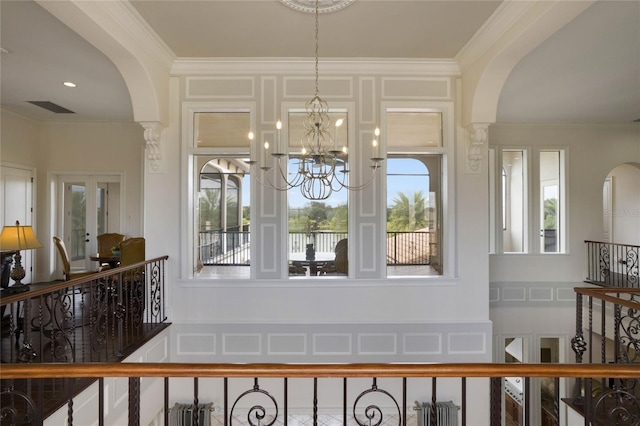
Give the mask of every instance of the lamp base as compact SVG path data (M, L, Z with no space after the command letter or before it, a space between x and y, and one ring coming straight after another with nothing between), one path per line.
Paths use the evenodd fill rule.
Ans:
M25 278L26 274L21 262L22 257L19 250L18 250L14 256L15 264L10 274L10 278L14 280L15 282L14 286L18 285L22 285L21 280Z

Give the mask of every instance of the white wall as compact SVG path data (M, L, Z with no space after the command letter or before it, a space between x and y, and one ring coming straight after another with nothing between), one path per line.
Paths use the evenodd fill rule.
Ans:
M344 363L365 359L396 361L411 359L427 362L436 360L487 361L491 359L491 325L488 320L487 171L485 166L479 173L466 173L466 131L455 126L455 108L451 108L450 151L445 169L448 173L447 221L449 225L445 246L450 274L444 277L386 278L384 250L376 236L384 230L385 218L384 188L378 184L352 196L349 206L353 213L352 230L354 273L348 278L294 280L287 277L286 240L286 204L281 194L262 189L258 184L252 203L252 241L263 247L252 260L252 279L223 278L189 279L187 218L190 214L187 180L189 175L188 155L191 150L181 115L181 101L197 104L256 103L256 135L272 131L281 104L294 103L302 105L312 90L313 80L302 74L289 73L283 66L269 74L221 74L211 70L173 80L171 124L162 132L162 171L147 171L145 185L145 231L152 250L169 255L168 273L170 313L176 344L174 355L187 358L194 353L211 361L241 359L247 362L268 362L274 359L284 362L316 362L329 359L319 354L332 352L326 345L332 339L337 346L333 350ZM330 105L355 102L355 143L362 143L380 120L380 102L418 105L423 102L455 104L456 78L439 76L431 80L424 74L411 75L405 66L401 76L361 74L336 69L329 80L320 83L332 94L326 98ZM411 82L416 87L409 93L405 90ZM439 92L435 95L429 93L434 86ZM274 231L276 238L270 237L266 231ZM317 345L321 339L325 344L320 350Z
M142 195L144 142L142 127L136 123L93 122L89 123L51 123L32 120L2 109L2 119L1 162L35 167L37 171L34 190L36 196L35 209L37 234L44 247L36 251L35 282L49 281L58 277L52 275L56 262L56 253L52 244L53 226L52 220L53 214L52 179L58 174L73 174L120 173L123 177L120 190L124 195L124 219L121 229L129 235L142 235L143 213Z
M573 124L496 124L489 127L489 145L504 146L521 146L530 150L530 155L537 155L537 148L565 148L567 153L567 191L567 254L490 255L490 282L569 282L580 283L584 278L584 240L600 241L602 233L602 189L605 178L614 167L621 164L640 161L640 126L636 122L625 125ZM532 226L529 240L533 246L539 242L537 226ZM538 212L530 212L533 221ZM538 196L534 190L531 197Z

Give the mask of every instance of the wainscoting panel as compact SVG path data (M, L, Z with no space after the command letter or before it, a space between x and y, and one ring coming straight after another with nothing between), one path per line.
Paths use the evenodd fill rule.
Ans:
M189 336L191 353L186 352L187 345L181 345L180 350L172 349L171 362L287 362L291 363L312 362L318 363L349 362L491 362L490 345L492 334L492 323L487 321L481 322L406 324L173 324L170 329L175 342L185 341L183 336ZM209 353L204 349L194 347L198 338L211 349L211 336L218 336L213 340L222 342L222 350Z
M382 78L382 99L390 98L397 99L440 99L442 100L451 98L451 80L448 78L414 78L409 77L405 78Z
M276 114L279 109L277 105L277 83L275 77L263 77L261 81L262 82L261 89L262 95L261 99L262 103L261 108L261 122L264 124L274 124L277 120Z
M573 289L576 287L584 287L586 284L579 282L490 282L489 299L492 307L503 306L551 306L555 305L562 306L575 306L576 299L576 295Z
M349 77L330 77L326 78L322 78L319 83L321 95L324 99L353 99L353 78ZM284 87L284 97L294 99L309 99L311 95L315 92L315 77L285 77L283 81Z
M268 336L268 355L307 355L307 334L302 334L270 333Z
M358 335L358 355L395 355L397 352L397 337L395 334L387 333L363 333Z
M405 354L418 355L437 355L442 354L443 347L442 346L442 334L438 333L405 333L403 336L403 351Z
M236 100L243 99L255 99L255 79L252 77L229 77L187 77L186 82L186 99L193 99L203 98L216 99L232 99Z
M223 334L222 338L223 342L223 355L258 355L262 353L262 334L256 334L247 333L243 334L236 334L231 333L227 334Z
M189 354L198 353L202 355L216 355L216 335L208 333L185 333L178 336L177 343L177 350L178 354Z
M377 113L376 108L375 78L360 78L360 88L359 86L360 94L360 115L359 119L361 125L375 125Z
M448 336L448 354L484 354L487 350L487 341L486 336L482 333L467 333L464 332L460 333L450 333Z
M377 241L376 224L361 224L359 229L360 243L357 247L360 247L359 253L358 272L376 272L377 259L376 255L377 251Z
M168 347L168 343L167 339L161 339L154 343L149 346L147 350L144 358L150 362L168 362L169 356Z
M260 243L260 253L263 253L259 258L259 272L274 273L278 271L278 259L276 247L277 235L278 229L276 224L261 224L260 227L259 239Z
M352 334L329 334L318 333L313 335L313 346L312 351L313 355L351 355L352 351Z

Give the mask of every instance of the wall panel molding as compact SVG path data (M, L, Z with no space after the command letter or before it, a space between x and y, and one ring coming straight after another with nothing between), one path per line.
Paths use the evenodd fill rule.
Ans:
M491 353L492 325L490 321L480 322L393 324L386 323L334 324L172 324L171 332L176 341L189 341L189 347L194 349L191 353L185 351L185 344L178 351L172 347L171 362L270 362L310 363L341 362L491 362ZM202 339L203 346L211 345L212 336L221 343L222 349L211 353L201 349L193 339Z
M397 77L392 77L388 78L382 78L382 88L381 99L409 99L432 100L450 100L452 95L451 83L451 79L447 78L427 78L407 77L403 78Z
M248 76L243 77L221 76L216 76L208 77L203 76L199 77L187 77L186 82L186 90L185 99L255 99L255 78Z
M539 307L548 306L575 306L576 300L575 287L584 287L586 284L579 282L490 282L489 297L491 307L506 306L535 306Z

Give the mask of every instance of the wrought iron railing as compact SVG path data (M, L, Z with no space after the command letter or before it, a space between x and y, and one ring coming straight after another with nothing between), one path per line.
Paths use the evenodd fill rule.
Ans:
M248 265L250 261L250 235L248 231L200 231L198 255L202 265ZM437 243L434 238L434 233L429 231L408 231L404 232L387 232L387 264L392 266L409 265L429 265L433 257L437 255ZM313 245L314 253L334 253L336 245L340 240L348 238L346 232L315 231L310 233L298 232L291 232L288 236L288 247L290 258L305 258L309 243Z
M628 364L395 364L188 364L166 363L111 363L107 364L44 364L36 365L10 364L3 366L0 376L4 381L56 377L61 379L88 378L100 379L97 400L105 401L105 378L120 377L129 378L128 397L128 425L139 425L142 409L141 396L141 378L158 378L164 380L164 392L156 395L154 407L145 406L143 411L156 416L152 423L170 425L171 395L175 378L192 378L191 392L187 400L198 407L212 401L220 424L261 425L288 424L294 399L308 399L305 407L296 404L295 413L304 412L309 419L307 424L321 425L326 400L340 401L335 415L343 425L388 425L407 426L408 418L415 416L413 399L416 388L430 405L433 414L429 423L418 423L427 426L440 426L434 413L437 401L445 398L454 402L459 408L459 424L473 426L481 425L498 426L502 424L502 382L505 377L523 377L526 392L524 398L525 424L531 424L531 382L537 378L555 377L555 424L560 424L559 383L560 378L586 378L624 380L637 376L638 368ZM8 389L3 392L3 413L13 413L16 422L28 415L33 419L39 418L28 396ZM476 413L468 402L478 398L477 392L488 394L489 410ZM94 424L104 424L107 414L103 403L95 403L92 409L95 414ZM617 419L638 419L638 407L610 413ZM74 398L69 398L65 413L70 426L74 425ZM189 425L207 424L199 416L208 414L193 409ZM589 411L584 425L595 425L595 411ZM308 386L306 390L298 394L293 389ZM610 423L606 425L619 424L634 425L638 422Z
M573 398L566 400L571 406L586 417L596 419L598 424L607 425L640 425L640 289L604 288L576 288L577 299L576 306L576 333L571 343L578 363L599 363L603 365L629 365L635 369L635 374L626 378L606 377L591 377L578 379Z
M167 319L165 307L165 263L167 255L131 265L112 269L72 280L30 285L28 291L0 298L3 338L0 353L0 363L84 362L121 361L130 348L138 347L141 339L146 339L155 332L161 330Z
M634 245L592 241L585 241L586 249L586 282L608 287L636 288L640 288L639 270L640 266L640 246Z

